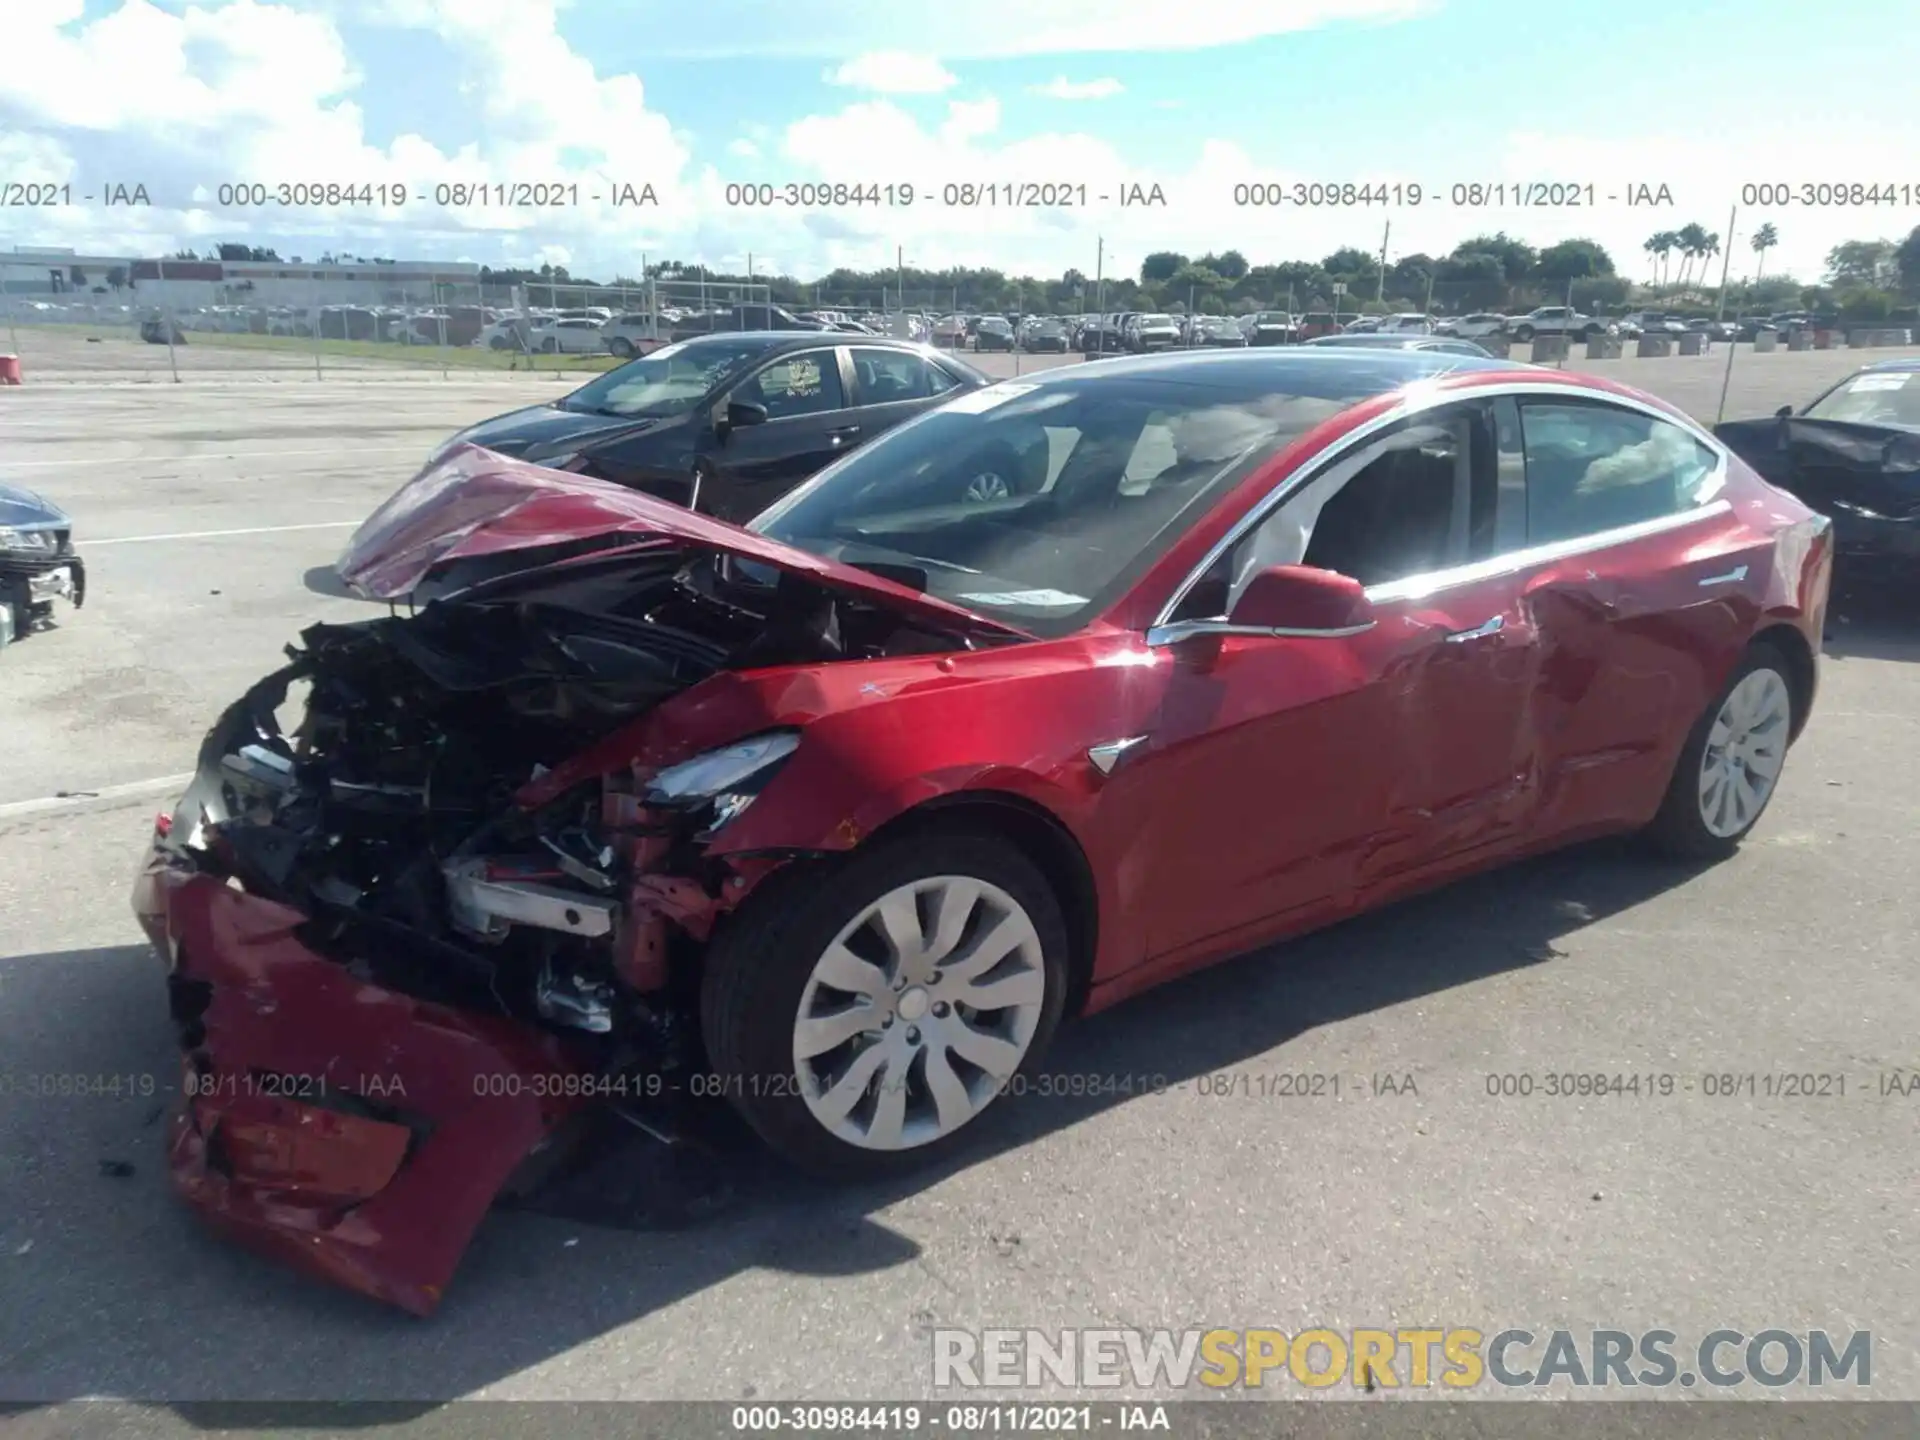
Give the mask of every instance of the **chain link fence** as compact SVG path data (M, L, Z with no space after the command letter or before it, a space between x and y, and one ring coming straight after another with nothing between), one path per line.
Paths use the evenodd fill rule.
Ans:
M578 376L596 373L679 336L725 326L770 304L767 285L656 281L628 286L571 285L563 282L488 283L472 274L417 273L380 279L198 279L173 272L221 267L148 261L111 266L114 283L87 284L86 268L70 267L79 280L42 268L38 280L22 281L18 266L0 271L0 347L19 357L23 372L37 380L121 379L171 381L203 376L342 379L403 375L472 379L492 373Z
M605 285L559 280L508 282L463 267L440 274L432 264L365 264L326 270L278 264L0 255L0 342L35 379L236 377L346 379L401 375L473 379L490 374L588 375L678 339L718 329L780 327L782 309L934 343L955 343L954 318L988 314L1056 316L1078 335L1084 317L1128 311L1241 316L1270 310L1342 326L1367 315L1420 314L1439 320L1472 320L1461 333L1483 332L1491 319L1558 305L1607 321L1646 311L1685 320L1736 318L1758 306L1738 285L1725 295L1691 276L1649 287L1617 276L1510 284L1497 277L1443 280L1409 263L1347 280L1255 268L1240 276L1179 275L1145 284L1109 251L1059 283L1022 282L971 272L943 285L903 268L895 283L865 288L719 277L666 265L643 281Z

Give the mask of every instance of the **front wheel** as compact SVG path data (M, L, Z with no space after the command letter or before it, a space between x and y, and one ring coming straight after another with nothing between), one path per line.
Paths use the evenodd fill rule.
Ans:
M1068 938L1059 903L1039 868L1002 839L969 829L913 834L851 857L828 872L774 876L709 951L702 986L702 1029L719 1087L772 1150L805 1169L846 1178L892 1173L930 1162L963 1141L975 1121L1004 1091L1018 1092L1050 1041L1065 1006Z
M1514 331L1515 338L1520 342L1524 343L1532 340L1536 331L1531 327L1522 325Z
M609 348L611 353L618 358L627 359L633 358L636 352L632 342L624 337L615 337L609 341Z
M1654 847L1677 858L1712 860L1729 856L1755 827L1777 788L1795 723L1793 690L1785 657L1769 643L1754 644L1719 695L1710 703L1683 744L1665 799L1644 836Z

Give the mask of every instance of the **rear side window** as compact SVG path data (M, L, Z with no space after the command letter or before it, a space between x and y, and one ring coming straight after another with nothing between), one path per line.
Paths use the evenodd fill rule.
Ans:
M1573 539L1685 513L1705 502L1719 489L1720 465L1717 453L1677 424L1603 403L1522 402L1520 408L1526 469L1528 543L1538 545Z
M789 355L764 368L733 395L735 400L764 405L771 419L817 413L844 408L845 400L834 355L830 350Z

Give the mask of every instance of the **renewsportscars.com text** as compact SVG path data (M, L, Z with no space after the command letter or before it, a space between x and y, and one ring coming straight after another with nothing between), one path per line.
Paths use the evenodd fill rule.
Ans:
M1871 1383L1872 1332L1717 1329L1692 1342L1669 1330L1530 1330L1512 1327L1490 1334L1469 1326L1283 1330L1265 1328L1193 1330L934 1330L934 1385L940 1389L1136 1389L1327 1387L1346 1385L1362 1390L1551 1387L1601 1388L1868 1387Z

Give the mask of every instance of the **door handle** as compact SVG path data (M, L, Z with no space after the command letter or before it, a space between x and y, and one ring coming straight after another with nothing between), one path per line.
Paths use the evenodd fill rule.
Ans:
M1741 565L1723 574L1704 578L1698 582L1700 587L1705 588L1719 585L1739 583L1745 579L1748 573L1748 566Z
M1448 633L1445 638L1450 643L1461 643L1493 635L1500 632L1504 627L1504 616L1496 614L1478 627Z
M827 432L831 441L837 444L858 436L861 432L862 427L858 425L849 425L831 429Z

